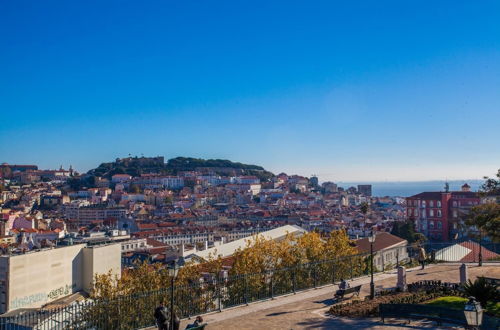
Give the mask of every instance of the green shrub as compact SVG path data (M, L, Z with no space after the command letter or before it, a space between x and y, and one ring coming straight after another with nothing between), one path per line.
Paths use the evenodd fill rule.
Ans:
M463 285L463 291L466 297L473 296L477 301L481 303L481 306L486 307L489 301L496 301L500 300L500 296L498 292L498 286L493 284L488 283L484 278L480 277L473 282L470 280Z

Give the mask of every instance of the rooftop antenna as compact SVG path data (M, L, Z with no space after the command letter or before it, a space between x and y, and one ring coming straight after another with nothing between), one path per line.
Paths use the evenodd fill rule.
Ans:
M447 180L446 179L444 190L445 188L445 192L448 193L449 191L449 184Z

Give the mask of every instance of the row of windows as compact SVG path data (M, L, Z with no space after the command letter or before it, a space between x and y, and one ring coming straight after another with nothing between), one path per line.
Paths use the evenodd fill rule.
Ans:
M432 208L433 207L441 208L442 206L442 202L438 200L438 201L431 200L427 201L425 200L421 201L417 200L409 200L408 202L408 206L415 206L415 207L419 206L419 202L421 202L420 205L424 208L428 206ZM472 201L468 200L470 201L464 202L453 201L452 204L453 207L464 206L468 205L469 206L479 205L479 201Z
M436 207L441 208L442 206L442 202L438 200L439 201L430 200L429 203L429 207ZM417 200L409 200L408 202L408 206L417 206L419 205L419 201ZM424 200L420 202L422 207L427 207L427 201Z
M477 201L473 201L461 202L453 201L452 204L453 207L464 206L468 205L469 206L479 205L479 202Z
M140 246L139 243L135 243L137 244L130 244L122 245L122 250L141 247L144 247L145 245L144 243L140 243Z
M433 216L441 217L442 215L442 211L440 210L434 211L436 210L430 209L426 211L428 212L424 211L426 210L422 211L422 216L425 217L426 215L430 217L435 217ZM419 210L417 209L408 208L408 216L418 216L419 214Z
M432 221L432 219L429 223L429 228L430 230L437 229L442 229L442 222L438 221Z

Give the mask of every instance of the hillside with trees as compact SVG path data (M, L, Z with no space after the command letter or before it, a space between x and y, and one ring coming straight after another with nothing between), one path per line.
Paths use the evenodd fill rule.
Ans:
M262 181L266 181L273 177L273 173L267 171L261 166L245 164L228 160L216 159L203 159L187 157L179 157L173 158L164 163L162 157L151 158L143 157L131 157L123 159L118 159L114 162L102 163L96 168L88 171L87 175L110 178L115 174L128 174L132 176L139 176L143 174L155 173L165 175L176 175L180 172L187 171L193 171L212 172L221 175L253 175L259 177Z

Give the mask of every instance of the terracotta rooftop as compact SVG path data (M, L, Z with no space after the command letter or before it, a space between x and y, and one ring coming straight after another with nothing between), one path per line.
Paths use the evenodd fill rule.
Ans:
M375 252L388 248L402 242L405 242L406 240L386 232L377 232L375 241L373 244L374 253ZM370 252L370 243L368 238L363 238L355 241L356 246L360 253Z

